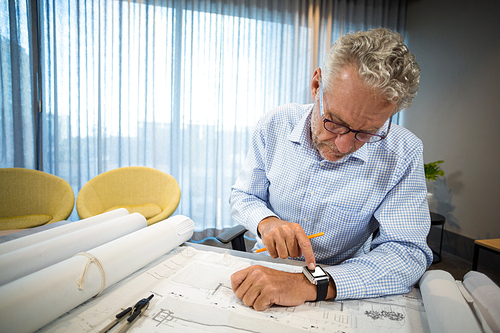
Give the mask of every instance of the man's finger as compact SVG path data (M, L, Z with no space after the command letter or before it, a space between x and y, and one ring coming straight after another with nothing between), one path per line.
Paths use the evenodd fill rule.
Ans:
M297 229L297 224L288 223L289 224L280 228L280 234L282 241L282 247L277 247L278 253L281 259L285 259L289 257L293 258L297 257L298 251L298 246L296 234L298 230ZM299 226L300 232L303 232L302 228Z
M278 256L282 259L285 259L289 257L289 254L285 239L280 239L280 241L276 243L276 248Z
M306 263L306 264L309 268L310 269L315 269L316 265L314 254L312 248L311 242L305 234L297 236L298 240L299 247L300 247L305 259Z
M276 258L278 257L278 253L276 247L275 239L269 236L264 240L263 238L263 243L266 247L269 254L272 258Z
M255 300L253 304L253 308L258 311L262 311L267 309L268 308L275 304L271 302L270 298L260 294Z
M260 294L260 290L254 287L255 288L250 288L241 299L246 306L253 307L257 298L258 298Z
M295 234L292 238L287 240L287 245L289 257L294 258L299 257L300 248L299 248Z
M236 293L236 292L240 287L242 283L243 283L247 276L249 271L249 268L247 268L236 272L231 275L231 283L233 291Z

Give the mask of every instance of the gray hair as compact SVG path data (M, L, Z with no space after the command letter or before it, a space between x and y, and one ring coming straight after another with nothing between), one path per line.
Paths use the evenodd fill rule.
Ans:
M322 70L322 80L326 90L332 90L332 81L343 67L353 65L357 67L359 75L367 85L396 106L395 113L410 106L418 90L420 75L420 68L415 60L415 56L410 53L400 34L384 28L378 28L372 30L346 34L336 41L327 55Z

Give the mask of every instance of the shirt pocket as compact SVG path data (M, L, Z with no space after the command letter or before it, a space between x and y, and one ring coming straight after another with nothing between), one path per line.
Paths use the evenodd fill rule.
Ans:
M372 219L373 213L356 212L340 208L335 205L326 203L317 210L316 224L310 233L314 233L324 231L327 237L318 237L316 242L313 243L313 250L317 253L322 253L320 260L334 257L336 261L342 261L355 255L371 236L374 231L377 227L376 219Z

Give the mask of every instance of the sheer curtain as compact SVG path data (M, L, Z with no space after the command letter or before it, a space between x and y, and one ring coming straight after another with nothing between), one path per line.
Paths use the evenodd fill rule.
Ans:
M182 199L176 213L190 216L196 223L196 239L214 235L232 224L228 200L231 186L236 179L249 147L249 139L254 125L261 115L275 106L288 102L311 103L310 80L314 69L322 63L325 55L333 41L346 32L384 26L404 33L406 1L234 0L186 0L182 1L166 0L135 1L109 0L82 1L74 0L46 0L38 3L40 38L40 94L42 113L37 114L41 132L40 169L68 180L76 193L90 179L103 172L119 167L138 165L153 167L173 175L181 185ZM33 114L29 107L13 101L13 106L5 108L12 117L2 115L2 166L12 164L15 147L9 127L18 107L31 113L31 126L22 127L25 147L27 142L34 146ZM35 160L32 149L24 148L22 154L26 160ZM2 53L2 85L5 77ZM78 219L75 211L70 219ZM2 22L2 52L4 33ZM23 2L10 0L20 6ZM32 167L29 161L22 166ZM17 69L13 61L10 68ZM18 89L27 94L30 90Z
M36 111L34 107L33 72L34 68L33 53L30 41L31 9L26 1L10 1L0 1L0 167L16 167L35 168L35 121Z

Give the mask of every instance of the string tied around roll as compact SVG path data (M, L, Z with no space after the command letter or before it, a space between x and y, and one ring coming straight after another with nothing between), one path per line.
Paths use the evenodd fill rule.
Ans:
M84 290L85 286L85 277L90 264L95 264L99 271L101 276L101 287L99 291L94 297L98 296L104 291L106 283L106 275L103 267L99 260L94 256L91 254L87 252L81 252L74 255L75 256L83 256L89 259L86 264L81 276L77 279L76 284L78 285L78 289L80 290Z

